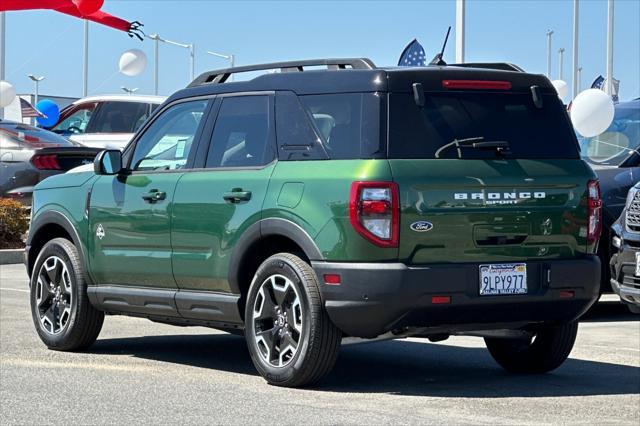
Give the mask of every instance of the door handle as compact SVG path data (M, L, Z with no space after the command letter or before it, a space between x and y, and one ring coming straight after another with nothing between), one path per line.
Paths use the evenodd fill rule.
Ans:
M150 203L154 203L158 201L163 200L166 198L166 192L160 191L156 189L152 189L147 193L142 195L143 200Z
M252 193L249 191L243 191L242 188L234 188L229 192L223 193L223 198L226 202L231 203L238 203L242 201L250 201Z

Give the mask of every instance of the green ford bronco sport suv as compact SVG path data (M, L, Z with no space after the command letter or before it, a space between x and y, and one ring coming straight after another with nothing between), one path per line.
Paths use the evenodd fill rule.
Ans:
M176 325L205 326L244 334L255 367L270 384L298 387L318 381L332 369L343 337L372 339L420 336L437 342L457 333L484 337L492 357L509 372L540 373L556 369L568 357L577 334L577 319L599 296L600 264L595 252L600 232L600 196L595 174L580 157L578 144L564 108L549 80L504 63L412 68L377 68L369 59L322 59L233 68L206 73L168 99L144 125L123 151L101 151L92 169L51 177L36 186L26 258L30 281L33 322L41 339L50 349L70 351L85 349L97 339L105 314L124 314ZM270 69L280 70L240 82L227 82L231 74Z

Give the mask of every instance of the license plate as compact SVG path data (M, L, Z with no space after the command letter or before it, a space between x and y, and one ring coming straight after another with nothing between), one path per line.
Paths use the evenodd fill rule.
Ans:
M514 264L488 264L479 266L480 276L480 295L500 295L527 294L527 288L526 263L516 263Z
M640 276L640 252L636 252L636 263L635 274L636 276Z

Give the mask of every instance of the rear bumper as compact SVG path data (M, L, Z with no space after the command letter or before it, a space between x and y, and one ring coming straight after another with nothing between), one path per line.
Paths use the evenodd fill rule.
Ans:
M584 313L595 301L599 294L600 272L600 260L594 254L577 259L527 262L527 277L528 295L479 296L479 263L451 264L440 264L418 267L410 267L401 263L350 263L316 262L311 263L320 282L323 299L330 318L346 334L357 337L374 337L389 331L402 330L409 327L428 328L434 333L443 333L470 330L516 328L535 323L562 323L574 320ZM322 277L326 274L341 274L341 285L327 285ZM432 304L432 296L450 296L450 304ZM561 292L568 292L574 292L572 297L561 297Z

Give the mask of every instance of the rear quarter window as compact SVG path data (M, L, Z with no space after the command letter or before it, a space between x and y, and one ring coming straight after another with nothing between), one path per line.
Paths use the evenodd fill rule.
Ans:
M563 106L555 94L543 95L543 108L536 108L530 93L464 92L435 92L425 94L425 107L417 106L411 93L390 93L389 98L389 158L435 158L436 151L441 147L455 140L483 137L485 141L506 141L509 145L509 150L503 157L508 158L537 159L579 159L577 140ZM462 158L487 159L497 158L494 150L462 149ZM442 152L440 158L458 158L456 148L451 148Z
M380 124L382 97L377 93L339 93L341 94L298 95L299 105L292 101L292 95L287 96L282 93L276 105L276 115L278 134L278 143L281 148L296 146L310 146L309 155L286 155L291 159L367 159L384 157L384 146Z

